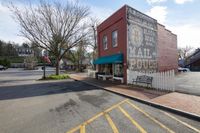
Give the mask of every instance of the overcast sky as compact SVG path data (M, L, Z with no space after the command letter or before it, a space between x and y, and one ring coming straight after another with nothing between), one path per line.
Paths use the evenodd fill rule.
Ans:
M152 17L158 20L158 22L166 26L166 28L170 30L178 36L178 47L191 46L195 48L200 47L200 14L199 16L200 10L200 0L79 0L81 4L89 6L91 10L91 15L95 16L101 20L104 20L121 7L126 4ZM21 43L25 41L22 37L18 36L19 28L17 24L11 17L11 15L7 7L5 7L5 4L8 0L0 0L0 39L6 41L11 41ZM9 0L23 7L27 4L26 0ZM37 4L37 2L34 3ZM74 0L69 0L72 1Z

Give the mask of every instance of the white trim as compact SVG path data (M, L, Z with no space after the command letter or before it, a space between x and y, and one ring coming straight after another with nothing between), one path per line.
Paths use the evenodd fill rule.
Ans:
M111 34L111 42L112 40L111 44L113 48L117 47L118 45L118 30L116 29L117 30L113 30ZM116 32L117 35L116 40L116 45L113 45L113 34Z
M102 42L104 51L105 50L109 49L108 48L108 39L107 35L103 35ZM104 36L106 39L106 46L104 46Z
M113 77L113 80L121 80L121 83L124 83L124 81L123 77Z
M104 79L102 80L106 80L106 78L113 78L113 75L104 75L98 74L98 80L100 77Z

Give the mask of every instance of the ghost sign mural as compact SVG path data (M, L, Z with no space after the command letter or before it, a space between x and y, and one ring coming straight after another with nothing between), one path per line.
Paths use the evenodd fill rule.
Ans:
M128 31L128 52L127 56L128 60L128 68L129 70L145 72L153 72L157 71L157 21L152 18L149 17L130 7L129 7L127 11Z

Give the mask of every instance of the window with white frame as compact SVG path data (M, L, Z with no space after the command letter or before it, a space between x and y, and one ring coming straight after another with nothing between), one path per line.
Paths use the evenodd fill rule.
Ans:
M117 47L118 44L117 39L118 41L118 34L117 30L116 30L112 32L112 45L113 47Z
M103 37L103 47L104 49L108 49L108 45L107 47L108 44L107 37L105 34Z
M117 77L123 77L123 64L114 64L114 76Z

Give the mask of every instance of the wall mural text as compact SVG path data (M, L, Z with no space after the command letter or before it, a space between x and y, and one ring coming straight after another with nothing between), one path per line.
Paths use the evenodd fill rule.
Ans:
M128 54L128 68L129 70L145 72L153 72L157 71L157 21L141 13L130 7L129 7L127 12L128 28Z

